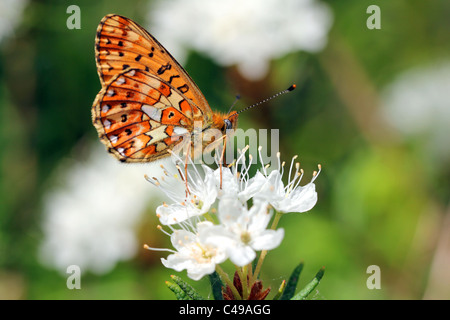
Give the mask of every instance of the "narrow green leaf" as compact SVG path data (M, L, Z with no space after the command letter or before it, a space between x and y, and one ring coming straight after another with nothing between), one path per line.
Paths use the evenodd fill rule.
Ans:
M286 285L286 287L280 299L281 300L289 300L294 296L297 285L301 271L302 271L304 264L302 261L294 270L291 275Z
M204 300L202 296L199 294L197 292L194 288L179 277L175 275L171 275L172 280L174 280L177 285L181 288L190 299L195 300Z
M286 286L286 280L283 280L279 288L277 293L276 294L273 298L273 300L279 300L282 294L283 293Z
M291 300L302 300L306 299L309 294L316 288L322 278L324 274L324 267L322 267L311 282L304 287L299 293L294 296Z
M177 284L167 281L165 283L168 288L175 294L177 300L192 300Z
M209 275L209 278L211 285L213 296L215 300L223 300L222 289L222 288L224 285L220 277L216 271L215 272Z

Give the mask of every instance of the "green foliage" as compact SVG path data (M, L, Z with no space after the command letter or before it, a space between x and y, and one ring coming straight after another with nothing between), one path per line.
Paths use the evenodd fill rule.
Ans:
M290 300L294 295L300 275L301 271L303 270L304 264L302 261L294 270L291 275L281 297L281 300Z
M177 300L204 300L197 292L194 288L184 281L179 277L174 275L170 276L174 282L175 283L167 281L166 280L166 284L169 289L175 294Z
M196 291L193 287L184 281L179 277L175 275L170 276L175 283L175 285L171 284L169 287L176 295L178 300L185 300L185 298L189 298L191 300L205 300ZM173 289L176 285L180 290L175 290ZM179 291L181 290L182 292Z
M321 268L315 276L312 281L307 284L301 291L294 296L291 300L303 300L307 298L317 286L321 280L324 274L324 268Z
M209 280L211 284L211 288L214 299L215 300L223 300L222 289L223 286L224 288L224 285L220 277L217 272L215 272L209 275Z

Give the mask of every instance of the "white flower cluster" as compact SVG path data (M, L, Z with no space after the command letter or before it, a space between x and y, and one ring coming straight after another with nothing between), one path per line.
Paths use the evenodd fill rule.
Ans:
M216 266L229 258L236 266L242 267L252 262L256 257L256 251L275 249L280 244L284 236L284 229L268 228L274 209L278 214L290 212L304 212L309 210L318 202L314 182L320 172L315 172L311 181L303 187L299 185L303 175L298 163L294 164L296 157L292 158L287 185L283 184L284 162L280 163L280 157L278 152L278 167L268 174L269 165L262 164L262 170L250 178L249 171L252 164L252 156L247 164L245 148L233 165L213 170L204 164L199 171L189 158L189 171L178 157L177 173L172 175L168 172L160 179L147 177L147 180L162 190L172 201L171 205L165 203L157 208L156 212L161 222L170 232L158 227L169 236L175 250L146 247L151 250L164 250L173 253L161 261L166 267L181 271L186 269L189 277L196 280L215 271Z
M18 26L22 19L23 12L28 2L27 0L2 0L0 3L0 43L4 39L10 36L14 35L14 29Z
M40 259L44 265L52 267L65 274L67 267L74 264L79 266L84 272L88 270L101 275L112 270L118 262L132 258L136 253L139 241L136 236L136 228L149 202L149 193L152 189L142 177L144 168L137 166L123 166L107 154L102 147L97 144L92 146L84 160L76 159L67 159L55 173L56 179L54 187L46 192L43 201L43 217L42 226L43 238L39 250Z
M267 74L271 60L279 58L291 52L303 50L309 52L318 52L326 45L328 32L332 24L332 11L325 3L315 0L267 0L263 2L256 0L230 0L226 1L218 0L194 0L190 1L176 0L169 1L159 1L152 5L152 9L149 16L149 30L162 41L177 59L183 60L187 50L192 49L207 55L223 66L231 66L236 65L241 74L248 79L255 80L262 78Z
M448 140L450 133L450 109L449 105L450 93L450 61L445 60L436 62L430 65L416 67L399 74L393 81L384 88L382 93L383 103L382 114L388 123L406 138L415 138L423 144L426 150L426 154L440 166L447 167L450 160L450 147Z

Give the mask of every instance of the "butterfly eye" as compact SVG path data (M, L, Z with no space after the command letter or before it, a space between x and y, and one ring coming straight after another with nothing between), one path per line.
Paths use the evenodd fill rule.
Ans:
M232 124L230 120L226 119L224 119L225 127L226 130L228 130L232 129Z

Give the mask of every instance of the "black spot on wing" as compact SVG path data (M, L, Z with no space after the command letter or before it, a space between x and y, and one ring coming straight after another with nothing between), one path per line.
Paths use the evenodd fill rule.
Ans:
M177 88L180 92L184 94L185 93L189 91L189 86L186 84L183 85Z
M157 72L158 75L162 75L165 71L170 70L172 66L169 61L166 65L162 65L157 71Z

